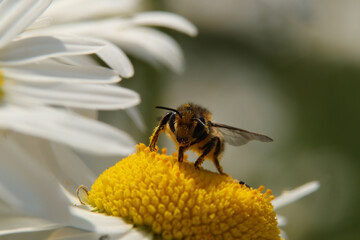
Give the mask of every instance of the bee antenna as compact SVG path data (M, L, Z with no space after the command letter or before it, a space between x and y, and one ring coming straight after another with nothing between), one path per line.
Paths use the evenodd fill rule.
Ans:
M175 109L161 106L157 106L154 108L169 110L174 112L180 116L181 119L182 117L182 116L179 111L178 111Z

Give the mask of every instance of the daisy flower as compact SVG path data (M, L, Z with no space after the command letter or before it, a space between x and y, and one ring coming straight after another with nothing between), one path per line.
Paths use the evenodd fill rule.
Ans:
M119 218L102 217L71 205L75 197L67 192L74 192L73 182L77 182L80 172L90 182L94 181L93 173L86 167L79 155L60 144L64 144L85 152L103 155L123 155L133 151L133 142L131 138L119 130L96 121L76 115L69 108L92 110L102 109L106 110L123 109L136 105L140 100L138 93L113 85L121 80L119 76L128 77L133 76L133 67L124 53L112 43L101 39L86 36L80 37L71 34L58 32L50 35L50 31L32 35L22 32L30 26L49 5L51 1L46 0L16 1L5 0L0 3L0 128L5 130L1 132L0 150L1 154L0 159L2 167L0 171L0 235L8 234L13 232L51 229L67 226L103 233L124 235L124 228L132 236L139 234L129 232L132 227ZM99 66L90 58L86 56L94 53L114 70ZM35 28L42 25L44 19L40 19L31 26Z
M69 59L89 54L97 54L104 59L108 59L103 53L114 47L108 42L82 37L64 35L19 37L25 28L35 21L50 4L50 0L34 0L25 2L18 0L5 0L0 3L0 124L0 129L11 130L49 139L69 145L83 151L99 154L114 155L123 155L132 152L133 141L130 136L119 130L99 122L78 115L61 107L80 108L95 110L102 109L106 110L123 109L137 105L141 101L139 96L136 92L111 84L121 81L118 72L105 67L75 63L64 62L64 58ZM99 142L103 143L104 147L99 148ZM115 55L123 52L114 50ZM123 72L128 72L132 69L126 68Z
M222 175L205 170L197 170L191 162L178 163L176 153L166 156L166 149L162 150L161 154L152 152L143 143L137 146L137 152L119 162L114 166L103 172L94 183L89 191L83 185L79 188L78 195L81 202L92 206L94 211L113 216L118 216L129 221L135 226L143 226L155 236L159 236L163 239L280 239L280 231L276 214L274 210L304 196L309 194L318 188L318 182L310 183L292 192L286 194L274 200L271 190L267 190L262 186L256 189L251 188L227 175ZM285 223L281 217L281 224Z
M36 157L40 163L42 157L48 161L52 158L61 158L65 160L64 166L74 162L76 166L69 166L66 171L59 172L58 178L62 178L64 184L51 190L56 204L68 204L67 215L58 212L59 208L53 209L53 219L46 218L22 217L11 215L0 225L0 235L7 235L12 234L15 238L20 233L29 232L46 231L62 239L72 239L76 238L91 239L154 239L280 239L284 236L279 227L286 225L286 219L276 214L276 210L313 192L319 188L319 182L311 182L291 191L288 191L276 198L262 186L258 188L250 188L229 176L222 175L205 170L196 170L192 164L185 159L183 163L178 163L176 154L166 155L166 149L162 149L161 153L150 152L149 148L143 144L139 144L135 153L120 161L114 166L106 170L97 179L78 161L78 156L63 145L51 143L52 156ZM78 187L77 194L81 202L88 205L81 205L74 196L75 190L71 191L79 181L93 186L89 190L84 186ZM15 143L11 146L26 145L26 141L14 138ZM48 205L53 205L39 196L39 201ZM40 156L34 152L26 157ZM44 171L39 177L47 176ZM4 150L1 143L0 150ZM35 188L29 184L30 189Z
M42 27L34 26L32 30L24 33L24 35L39 35L51 33L70 33L107 40L117 45L123 50L156 66L162 64L176 72L182 72L184 67L183 55L181 49L175 40L169 36L148 26L164 27L176 30L194 37L197 33L196 27L190 22L184 18L178 15L166 12L161 12L157 11L136 13L139 7L141 2L129 0L120 1L106 0L108 1L86 0L61 0L63 1L56 0L44 14ZM129 15L133 17L124 17Z
M165 148L159 153L152 152L143 144L139 144L135 153L120 161L114 166L104 171L97 179L73 151L62 145L51 143L46 155L38 154L44 152L44 140L38 139L42 143L37 145L32 138L31 151L23 155L16 164L26 163L28 158L35 158L36 166L25 165L26 171L19 169L17 175L11 179L23 195L26 188L31 192L32 201L24 202L31 211L30 216L23 216L8 214L5 221L0 218L0 235L13 235L16 239L17 233L49 231L51 235L67 239L81 238L90 239L110 238L115 239L194 239L279 239L284 236L279 227L284 226L287 219L276 215L275 210L288 204L317 190L319 186L319 182L312 182L294 190L287 192L276 198L262 186L258 188L250 188L229 176L217 174L203 169L198 170L185 158L183 163L178 163L176 153L167 156ZM40 164L46 162L62 162L62 171L57 172L56 177L61 186L55 184L48 188L37 188L33 184L36 179L44 179L52 184L54 180ZM21 154L31 141L11 135L12 144L6 145L0 143L0 150L6 154ZM78 187L77 194L81 202L87 204L81 206L79 201L75 198L75 186L80 183L91 186L90 192L85 186ZM34 181L22 183L19 177L32 179L33 171L38 171ZM9 179L0 172L0 183ZM0 208L0 216L4 215L4 208ZM16 151L10 151L9 147L17 147ZM45 184L40 180L37 184ZM46 207L40 208L40 203ZM57 157L63 161L56 161Z

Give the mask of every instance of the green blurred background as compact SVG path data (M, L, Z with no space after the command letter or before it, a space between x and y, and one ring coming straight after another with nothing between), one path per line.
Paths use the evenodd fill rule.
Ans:
M271 136L276 141L268 144L252 142L242 147L227 146L221 163L226 173L255 187L263 185L273 190L275 197L283 191L291 189L312 180L320 180L321 186L319 191L278 211L289 223L283 228L290 240L311 239L338 239L349 240L360 239L359 200L358 188L359 184L360 149L357 138L360 128L359 92L360 86L360 1L350 0L343 1L327 0L326 4L322 1L292 0L258 1L170 0L157 2L150 9L171 11L182 15L194 23L199 29L199 37L191 38L172 32L168 32L178 41L184 52L186 68L183 74L177 75L165 69L156 69L136 59L132 59L135 66L135 78L122 81L122 86L136 90L141 94L142 102L138 108L142 114L147 127L146 132L140 132L124 112L102 112L100 117L133 135L136 141L148 143L148 139L157 123L156 119L165 112L154 108L158 104L174 108L188 100L203 105L211 111L216 121ZM174 149L174 145L168 137L162 135L158 146ZM211 163L204 163L205 168L216 171ZM189 160L194 161L196 157L189 153Z

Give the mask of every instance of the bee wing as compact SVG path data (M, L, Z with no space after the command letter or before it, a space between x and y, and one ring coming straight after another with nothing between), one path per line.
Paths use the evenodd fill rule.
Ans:
M274 140L269 137L261 134L251 132L241 129L230 126L224 124L212 123L212 126L218 128L219 130L223 135L224 141L232 145L237 146L243 145L247 143L252 140L257 140L263 142L270 142Z

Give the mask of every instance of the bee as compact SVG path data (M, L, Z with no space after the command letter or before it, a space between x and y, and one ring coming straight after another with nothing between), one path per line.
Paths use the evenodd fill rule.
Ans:
M154 130L153 134L150 139L150 150L154 152L160 133L164 132L171 137L177 146L178 154L178 161L183 162L184 151L191 150L197 153L198 157L194 165L196 169L200 168L205 159L209 159L213 162L220 174L224 174L220 162L224 149L224 142L237 146L243 145L252 140L257 140L263 142L269 142L273 141L270 137L260 134L251 132L223 124L213 122L211 113L204 107L191 103L187 103L180 106L176 109L160 106L156 106L156 108L170 110L161 119L158 126Z

